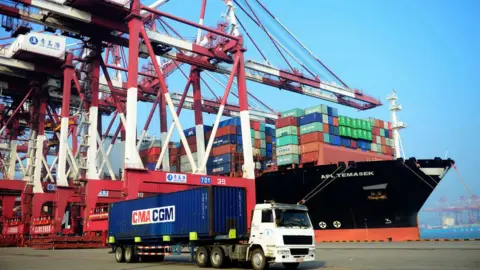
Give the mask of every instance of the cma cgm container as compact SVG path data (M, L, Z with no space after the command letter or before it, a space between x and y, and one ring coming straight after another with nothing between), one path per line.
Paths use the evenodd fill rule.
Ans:
M109 206L109 242L117 262L162 261L165 255L182 255L182 248L189 247L191 258L202 268L210 265L214 268L223 268L227 262L250 262L254 270L267 269L270 263L283 263L287 269L294 269L302 262L315 260L314 231L308 214L308 210L304 205L269 203L258 204L247 212L252 211L251 235L248 235L247 226L246 192L244 188L220 186L210 186L114 203Z
M224 187L205 187L159 195L142 199L117 202L110 205L109 218L109 236L114 237L116 242L121 242L128 239L140 238L143 243L166 236L172 238L188 238L192 232L199 237L212 237L229 234L230 229L235 229L238 237L245 237L247 228L245 192L244 188Z

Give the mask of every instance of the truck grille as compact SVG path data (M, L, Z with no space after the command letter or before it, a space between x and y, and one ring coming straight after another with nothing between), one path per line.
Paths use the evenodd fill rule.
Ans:
M290 249L290 251L291 255L295 256L300 255L308 255L309 251L309 249Z
M313 243L313 237L311 236L298 236L291 235L287 235L283 236L284 245L312 245Z

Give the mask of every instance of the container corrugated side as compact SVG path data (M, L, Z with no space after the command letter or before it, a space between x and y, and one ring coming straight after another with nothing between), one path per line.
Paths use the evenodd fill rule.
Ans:
M288 110L281 113L281 116L282 118L290 116L297 117L297 118L303 116L305 114L303 109L296 108L294 109Z
M205 187L158 195L140 199L117 202L110 205L109 216L109 236L114 236L116 240L128 239L133 240L134 237L140 237L144 240L161 238L165 236L178 237L188 237L191 232L195 232L201 237L217 235L228 235L229 230L235 228L237 232L237 236L246 234L246 207L245 192L244 188L224 187Z
M286 127L278 128L275 131L276 138L277 137L281 137L283 136L296 135L294 136L298 135L298 127L296 126L284 126Z
M298 146L298 136L286 136L282 137L279 137L277 140L277 147L293 144L297 144Z
M277 157L277 165L280 166L294 164L299 164L299 155L287 155L283 156Z
M276 148L276 152L277 156L279 156L295 154L297 155L300 154L299 151L299 146L297 145L284 145L286 146L281 146Z

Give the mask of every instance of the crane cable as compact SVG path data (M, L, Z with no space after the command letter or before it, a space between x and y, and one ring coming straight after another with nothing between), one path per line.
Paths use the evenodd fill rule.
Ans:
M327 181L328 177L323 181L319 184L302 199L298 204L304 204L325 188L335 180L339 177L337 176L333 178L329 182L318 190L317 190L321 185ZM347 171L351 166L349 165L340 173L338 174L341 174ZM341 167L340 166L330 175L334 175Z
M456 172L457 177L459 180L464 186L467 192L470 196L471 197L473 197L473 194L470 190L468 186L463 179L463 178L460 173L456 166L454 165L456 164L451 163L452 167L453 167L455 172Z

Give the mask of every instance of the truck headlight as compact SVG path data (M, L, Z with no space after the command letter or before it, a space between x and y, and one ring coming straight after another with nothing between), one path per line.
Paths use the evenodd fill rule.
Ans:
M280 255L289 255L290 253L290 251L288 250L279 250L276 252Z

